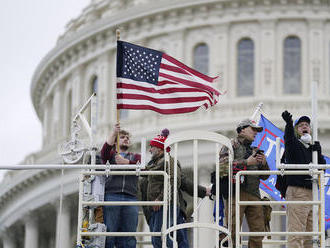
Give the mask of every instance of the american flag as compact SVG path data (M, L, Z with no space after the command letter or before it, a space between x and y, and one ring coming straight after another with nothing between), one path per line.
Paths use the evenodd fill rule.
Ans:
M121 41L117 41L117 109L135 109L152 110L162 114L175 114L192 112L203 106L207 109L218 102L218 98L221 94L212 84L216 78L212 78L192 69L166 54L162 52Z

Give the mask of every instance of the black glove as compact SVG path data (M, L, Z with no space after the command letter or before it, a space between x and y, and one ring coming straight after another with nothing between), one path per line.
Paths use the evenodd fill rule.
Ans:
M286 110L282 113L282 117L287 124L292 124L293 122L292 118L292 114L291 114Z
M319 141L315 141L314 144L313 146L312 144L312 150L315 151L317 151L320 155L322 153L321 150L320 142Z
M212 184L211 191L211 196L208 197L212 200L213 200L213 196L216 196L216 184L214 184L216 183Z

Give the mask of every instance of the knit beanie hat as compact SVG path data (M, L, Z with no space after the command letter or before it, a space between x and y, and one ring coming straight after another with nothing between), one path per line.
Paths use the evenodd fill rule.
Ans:
M150 146L159 147L157 148L164 149L164 145L165 141L167 138L169 134L169 130L165 128L166 129L163 129L160 135L158 135L150 141ZM166 152L170 152L170 147L167 147L166 150Z

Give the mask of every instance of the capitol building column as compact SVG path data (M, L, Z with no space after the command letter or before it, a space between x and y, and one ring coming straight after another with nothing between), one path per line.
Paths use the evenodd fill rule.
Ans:
M38 246L39 231L38 230L38 222L36 216L32 213L30 213L24 218L25 234L24 248L37 248Z
M2 245L3 243L3 248L15 248L14 240L13 238L8 231L3 231L2 235L1 233Z
M70 221L70 203L68 198L64 197L62 205L62 209L60 209L60 202L56 203L57 211L56 232L56 247L65 248L70 248L71 246L70 242L71 242Z
M208 196L203 197L205 198L198 198L198 205L200 206L198 210L197 211L199 222L206 223L210 220L213 220L213 213L214 201L211 201ZM202 247L204 243L205 244L209 244L214 242L216 233L213 230L205 228L201 228L198 233L198 243L197 247ZM210 177L211 173L214 169L210 167L207 168L199 169L198 174L198 184L207 187L210 185Z

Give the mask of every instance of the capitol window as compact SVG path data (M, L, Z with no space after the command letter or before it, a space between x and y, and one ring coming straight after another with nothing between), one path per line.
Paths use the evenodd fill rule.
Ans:
M93 80L92 81L92 93L97 93L98 85L98 80L97 76L94 76Z
M204 43L197 45L194 50L194 57L193 59L194 69L202 73L207 75L209 71L209 50L208 46Z
M95 75L94 75L89 82L90 82L89 87L89 93L87 97L89 98L93 93L96 93L97 98L95 99L98 99L98 77ZM88 117L89 123L91 123L91 118L90 107L88 107L87 112L88 113L86 113ZM98 102L96 102L96 122L98 118L97 114L98 112Z
M253 96L254 94L254 45L253 41L249 38L244 38L239 41L238 46L237 66L237 96Z
M285 94L297 94L301 93L301 42L299 38L295 36L289 36L284 40L283 55L283 89Z

